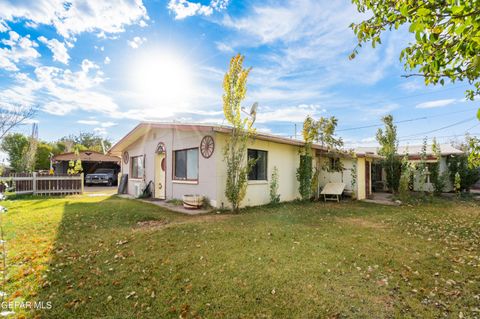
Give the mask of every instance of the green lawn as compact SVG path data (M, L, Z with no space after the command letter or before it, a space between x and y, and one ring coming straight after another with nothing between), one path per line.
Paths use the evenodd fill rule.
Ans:
M7 290L11 300L38 301L52 301L52 310L22 313L27 317L56 318L232 318L275 318L362 317L366 318L397 317L460 317L471 318L480 317L480 206L472 202L442 202L412 207L390 207L364 203L306 204L292 203L274 207L251 208L238 215L216 214L198 217L179 215L150 204L113 197L82 197L21 199L4 202L10 209L5 221L9 250L9 278Z

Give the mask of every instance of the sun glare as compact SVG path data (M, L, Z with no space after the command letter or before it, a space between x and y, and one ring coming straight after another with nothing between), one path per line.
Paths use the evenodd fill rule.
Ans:
M193 86L191 73L186 62L173 54L159 51L152 51L138 56L137 59L133 64L133 68L130 74L132 75L131 79L133 89L140 97L145 102L151 107L160 108L175 108L177 111L185 106L188 102Z

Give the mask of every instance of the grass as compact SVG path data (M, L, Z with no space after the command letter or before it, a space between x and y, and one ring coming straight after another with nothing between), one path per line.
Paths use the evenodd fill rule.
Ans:
M185 216L169 212L152 204L112 197L74 197L61 198L27 198L4 202L10 208L5 224L8 237L9 277L7 290L11 301L52 301L52 308L34 311L16 310L18 316L49 318L205 318L256 317L279 318L358 317L362 318L401 317L480 317L480 206L474 202L444 201L409 207L389 207L363 203L291 203L271 207L249 208L239 215L217 214L202 216Z

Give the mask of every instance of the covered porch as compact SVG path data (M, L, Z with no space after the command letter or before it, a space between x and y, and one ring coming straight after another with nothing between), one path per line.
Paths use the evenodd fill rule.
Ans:
M373 194L373 162L378 159L377 155L365 153L360 153L318 150L315 152L315 167L318 174L318 186L317 195L329 183L342 183L346 186L342 195L355 199L360 200L372 198Z

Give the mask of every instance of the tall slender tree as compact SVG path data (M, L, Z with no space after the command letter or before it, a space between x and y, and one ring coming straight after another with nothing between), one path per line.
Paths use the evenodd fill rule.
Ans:
M386 171L387 185L388 189L394 192L398 191L399 183L401 172L401 162L396 155L397 155L398 144L397 137L397 129L393 122L393 115L388 115L384 117L383 116L382 121L385 125L385 129L378 129L376 136L376 138L380 145L379 154L384 156L383 165Z
M227 168L226 184L225 195L231 205L232 211L238 212L240 205L246 194L248 175L255 161L247 159L247 144L249 139L255 135L255 130L253 127L253 122L251 118L241 116L241 103L245 99L247 90L247 78L252 68L243 68L244 56L238 54L231 59L229 69L224 77L223 86L224 91L223 100L223 110L225 118L232 128L224 150L224 158Z

